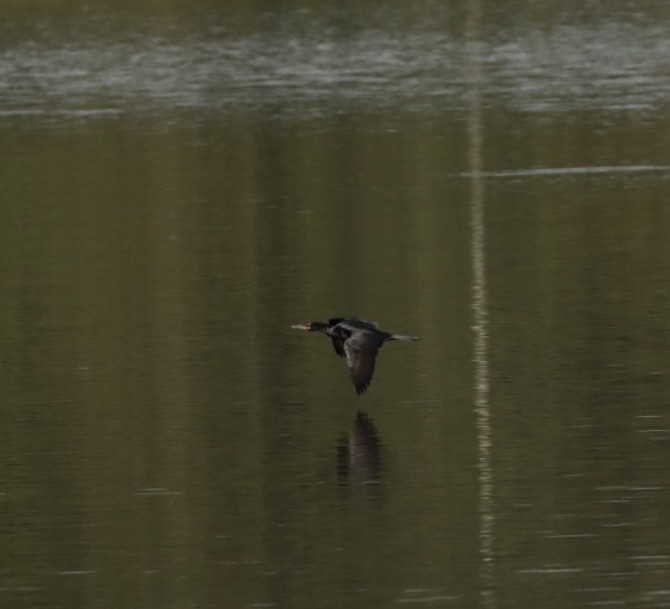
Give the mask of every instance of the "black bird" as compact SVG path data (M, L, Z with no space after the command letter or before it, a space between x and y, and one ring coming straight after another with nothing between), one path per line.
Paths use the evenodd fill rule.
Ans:
M377 323L356 318L332 318L325 322L314 321L293 325L292 328L315 332L321 332L331 337L335 351L341 357L345 357L356 393L360 395L365 392L369 385L374 372L375 360L378 351L385 341L394 340L410 341L418 340L418 337L398 335L379 330Z

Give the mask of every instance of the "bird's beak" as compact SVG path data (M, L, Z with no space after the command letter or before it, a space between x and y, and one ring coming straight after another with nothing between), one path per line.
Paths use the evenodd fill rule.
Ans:
M302 323L304 324L296 324L291 326L291 328L296 329L307 331L311 330L310 329L310 326L307 324Z

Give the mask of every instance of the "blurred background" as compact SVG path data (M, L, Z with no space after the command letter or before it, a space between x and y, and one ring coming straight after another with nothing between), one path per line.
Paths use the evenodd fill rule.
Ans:
M670 389L670 170L670 5L666 0L274 2L5 0L0 8L0 410L0 606L20 608L153 608L478 607L670 607ZM377 320L384 331L421 336L418 343L390 343L380 352L369 393L356 397L345 367L325 337L291 331L290 324L345 315Z

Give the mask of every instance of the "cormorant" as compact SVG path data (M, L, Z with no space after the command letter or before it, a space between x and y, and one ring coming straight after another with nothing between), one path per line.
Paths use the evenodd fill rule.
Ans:
M347 364L356 393L360 395L365 392L369 385L374 372L375 360L378 351L385 341L391 340L414 341L419 337L392 334L379 329L377 323L356 318L332 318L325 322L312 321L300 324L292 325L292 328L315 332L321 332L331 337L335 351L341 357L346 358Z

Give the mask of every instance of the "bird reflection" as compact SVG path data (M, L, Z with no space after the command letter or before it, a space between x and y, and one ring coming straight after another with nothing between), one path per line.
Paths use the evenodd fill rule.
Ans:
M376 428L371 418L364 411L358 411L355 420L347 437L341 438L338 447L338 472L342 480L352 485L379 485L381 470L380 443Z

